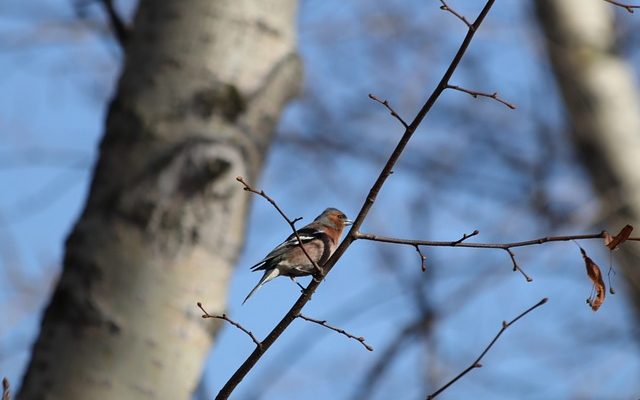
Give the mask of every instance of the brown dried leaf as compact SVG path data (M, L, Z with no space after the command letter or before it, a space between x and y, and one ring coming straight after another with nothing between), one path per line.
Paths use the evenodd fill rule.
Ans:
M615 237L611 238L611 235L607 233L605 235L605 245L611 250L615 250L618 246L624 242L629 238L632 231L633 231L633 227L628 224L621 229L621 230Z
M606 288L603 280L601 271L597 264L588 256L584 250L580 246L580 250L584 260L588 276L594 285L593 289L594 291L593 295L587 299L587 302L591 307L593 311L597 311L604 301L606 293Z
M9 381L5 376L2 380L2 400L10 400L11 398L10 388Z

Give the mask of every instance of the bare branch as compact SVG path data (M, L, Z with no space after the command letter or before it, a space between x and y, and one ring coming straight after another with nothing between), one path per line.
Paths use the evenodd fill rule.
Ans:
M425 398L428 400L433 399L444 391L473 369L482 367L480 362L500 337L510 326L529 313L547 302L549 298L544 298L509 322L504 321L501 328L492 340L485 348L476 360L475 360L463 371L443 386Z
M472 25L470 26L464 39L438 84L407 128L371 188L349 232L330 258L323 266L325 274L329 272L348 248L356 239L356 235L376 200L379 192L389 176L400 156L416 130L442 93L446 88L451 77L458 66L477 30L496 0L487 0L483 8ZM286 314L261 343L261 347L256 348L228 380L217 394L216 400L228 399L232 392L263 355L288 327L301 311L323 280L312 280L299 298Z
M516 260L515 255L513 252L510 248L506 248L505 250L509 255L512 262L514 272L517 271L521 273L523 275L527 282L532 282L533 279L528 276L521 268L518 264Z
M634 13L634 9L640 9L640 5L633 5L613 0L603 0L609 3L625 9L630 13Z
M271 203L278 212L284 218L291 228L298 242L298 245L320 276L324 276L324 271L311 257L304 246L302 241L295 227L296 222L302 219L302 217L299 217L292 220L288 218L288 217L271 197L266 194L263 190L258 191L252 187L245 181L243 177L237 176L236 180L244 185L244 190L258 195L266 199L270 203Z
M389 110L391 115L395 118L403 125L406 130L409 126L399 114L392 108L387 100L382 100L376 96L372 94L369 94L368 97L373 100L381 104Z
M364 337L360 336L359 337L351 334L344 330L340 328L334 327L328 324L326 320L320 320L309 317L302 314L298 314L297 317L317 324L339 333L347 337L355 340L359 342L369 351L373 351L373 347L367 344Z
M490 98L499 102L511 109L516 109L516 106L504 100L499 97L497 92L489 93L476 91L468 89L455 85L447 85L447 89L451 89L463 92L468 94L474 98L483 97Z
M120 45L124 48L128 39L129 35L129 30L125 23L115 9L113 2L113 0L101 0L109 19L111 27L114 32L116 38Z
M202 303L198 302L197 305L203 313L202 318L210 318L221 319L229 323L242 331L249 336L254 343L255 343L258 348L261 348L262 345L253 334L253 333L245 328L239 323L232 320L224 313L222 315L218 315L210 314L203 308Z
M439 1L443 4L440 8L441 10L450 12L452 14L459 19L466 25L468 29L473 29L473 27L471 23L462 15L457 12L448 5L444 0Z
M600 239L604 238L604 233L583 234L560 236L548 236L524 241L501 243L483 243L471 242L449 241L438 241L418 240L395 238L360 232L356 232L353 239L361 239L365 240L396 244L414 245L437 247L457 247L480 248L506 249L536 245L553 242L594 239ZM630 238L626 241L635 241L640 240L640 238Z
M421 259L421 268L422 272L425 272L426 270L426 257L422 252L419 246L420 245L416 245L414 246Z
M463 234L463 235L458 241L454 242L453 241L454 245L460 244L461 243L469 238L470 238L479 234L480 233L479 230L475 230L470 234Z
M417 240L386 237L367 233L355 232L353 236L355 240L360 239L395 244L409 245L418 249L418 246L443 247L487 248L496 249L500 249L506 251L509 255L513 265L513 270L521 273L529 283L533 279L527 275L518 264L515 255L511 249L517 247L536 245L552 242L592 239L600 239L605 238L606 232L590 234L559 236L549 236L520 242L502 243L482 243L464 242L462 241L480 232L475 231L469 235L464 235L462 239L455 241L437 241ZM638 241L640 238L628 238L627 241Z

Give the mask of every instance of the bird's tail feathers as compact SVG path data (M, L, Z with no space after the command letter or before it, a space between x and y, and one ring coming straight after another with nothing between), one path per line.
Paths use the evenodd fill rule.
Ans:
M266 262L269 260L265 259L250 267L251 271L265 270L267 269Z
M242 304L243 304L260 288L266 283L280 275L280 271L276 268L273 268L273 269L265 271L264 275L262 277L258 283L249 293L244 300Z

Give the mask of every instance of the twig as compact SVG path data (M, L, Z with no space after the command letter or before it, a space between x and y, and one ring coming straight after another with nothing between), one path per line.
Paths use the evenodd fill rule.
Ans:
M381 104L389 110L391 115L395 118L403 125L406 130L409 126L399 114L392 108L387 100L382 100L376 96L370 93L368 96L371 99Z
M426 270L426 257L422 252L419 246L420 245L416 245L414 246L421 259L421 268L422 272L425 272Z
M513 271L519 271L522 275L527 281L527 282L531 282L534 280L522 270L518 264L518 261L516 261L516 256L511 249L507 248L508 249L504 249L509 255L511 259L511 263L513 264Z
M479 230L475 230L470 234L463 234L463 236L458 240L452 243L455 245L459 244L468 239L479 234L480 233Z
M483 8L470 28L440 81L429 97L405 131L371 188L349 232L330 258L324 265L325 274L329 272L356 238L357 233L377 198L378 194L406 146L416 130L442 93L460 62L479 27L496 0L487 0ZM232 392L258 361L262 356L287 328L301 311L322 281L318 280L312 280L300 297L280 321L264 339L261 347L255 349L227 381L216 396L216 400L228 399Z
M218 315L210 314L203 308L202 303L198 302L197 305L203 313L202 318L210 318L221 319L229 323L242 331L249 336L254 343L255 343L258 348L261 348L262 345L253 334L252 332L245 328L237 322L230 319L224 312L222 315Z
M129 30L115 9L113 2L113 0L101 0L106 12L107 12L110 24L119 43L123 49L126 44L128 40L129 34Z
M443 5L439 8L442 10L450 12L452 14L462 21L466 25L468 29L473 29L472 25L465 17L454 10L443 0L439 0L442 4Z
M297 317L317 324L339 333L347 337L355 340L359 342L369 351L373 351L373 347L367 344L364 337L360 336L359 337L351 334L344 330L340 328L334 327L328 324L326 320L320 320L309 317L302 314L298 314Z
M443 386L425 398L428 400L433 399L456 382L473 369L482 367L480 362L500 337L510 326L529 313L547 302L549 298L544 298L509 322L503 321L501 328L496 335L485 348L476 360L471 363L467 368Z
M634 9L640 9L640 5L633 5L613 0L603 0L609 3L625 9L630 13L634 13Z
M2 381L2 400L10 400L11 398L10 385L8 378L4 377Z
M499 97L497 92L489 93L476 91L468 89L455 85L447 85L447 89L451 89L463 92L468 94L472 96L473 98L484 97L490 98L503 104L512 110L517 108L516 106L504 100Z
M298 245L303 252L307 258L312 264L317 272L322 276L324 276L324 271L311 257L304 246L302 241L295 226L296 222L302 219L302 217L298 217L292 220L285 214L275 201L262 190L259 191L250 186L244 179L245 178L239 176L235 179L244 185L244 190L258 195L266 199L270 203L271 203L278 212L285 220L289 225L293 232L298 242Z

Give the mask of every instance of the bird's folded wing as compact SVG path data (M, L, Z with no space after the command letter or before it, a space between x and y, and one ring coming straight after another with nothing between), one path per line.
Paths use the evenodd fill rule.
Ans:
M293 247L298 246L299 242L295 234L291 234L285 241L277 246L263 259L251 267L253 271L265 269L264 264L284 254ZM323 240L325 233L314 228L309 228L305 227L297 231L299 237L303 244L304 244L316 239Z

